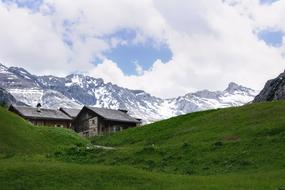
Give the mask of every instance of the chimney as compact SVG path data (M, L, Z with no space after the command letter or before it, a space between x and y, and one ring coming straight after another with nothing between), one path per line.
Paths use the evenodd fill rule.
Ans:
M120 111L124 113L128 113L128 110L120 109L117 110Z
M41 112L41 104L39 102L36 107L37 107L37 112Z

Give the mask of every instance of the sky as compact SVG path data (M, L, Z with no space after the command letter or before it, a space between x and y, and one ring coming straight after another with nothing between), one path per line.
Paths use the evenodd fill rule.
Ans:
M180 96L190 92L206 89L213 90L223 90L231 81L260 91L267 80L275 77L285 69L285 0L173 0L73 0L0 0L0 62L7 66L14 66L23 67L32 73L38 75L48 75L65 76L72 73L81 73L105 80L126 88L144 90L153 95L164 98Z

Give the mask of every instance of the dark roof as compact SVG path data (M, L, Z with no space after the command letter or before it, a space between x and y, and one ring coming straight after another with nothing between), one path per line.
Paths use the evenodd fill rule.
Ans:
M126 113L118 110L115 110L103 108L92 107L86 106L84 107L94 112L102 117L107 120L118 121L132 123L141 123L138 120L130 116Z
M79 113L81 110L82 109L68 108L60 108L60 112L61 111L66 114L70 117L72 118L76 118Z
M59 120L72 120L72 118L71 118L62 112L58 110L48 109L41 108L39 112L37 109L37 108L23 106L19 106L11 105L9 109L10 110L12 111L13 109L19 114L23 117L29 119L40 119Z

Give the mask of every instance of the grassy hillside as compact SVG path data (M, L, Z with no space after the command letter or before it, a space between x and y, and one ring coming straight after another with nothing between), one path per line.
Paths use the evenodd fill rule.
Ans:
M17 153L26 154L45 153L55 151L58 147L63 146L67 146L79 144L86 144L88 141L79 137L78 135L70 130L63 129L59 128L45 127L37 127L30 124L23 119L16 115L0 107L0 154L11 154Z
M184 144L185 142L194 143L221 141L234 141L233 136L237 137L236 141L248 140L252 138L274 137L283 139L285 134L285 101L278 101L274 102L254 104L250 104L245 106L233 108L221 109L193 113L177 117L151 124L141 128L135 128L111 135L94 138L94 143L110 146L142 146L156 144L154 145L167 146L175 146Z
M9 190L19 189L24 190L48 190L57 189L61 190L98 189L168 189L223 190L285 190L285 101L276 102L247 105L242 107L207 111L180 116L139 128L135 128L111 135L93 138L93 144L113 147L115 149L105 149L88 146L75 146L81 144L85 145L88 141L81 138L69 130L54 128L32 126L16 116L0 108L0 151L6 153L12 152L29 154L28 156L19 154L15 156L0 156L0 189Z
M69 150L61 155L64 159L76 161L79 156L81 161L115 165L131 165L135 167L154 171L175 173L191 175L209 175L248 171L265 171L277 169L285 169L285 101L266 103L247 105L242 107L223 109L194 113L159 122L140 128L132 129L108 136L98 137L93 139L93 144L116 147L115 150L102 151L94 150ZM87 154L87 156L80 156Z

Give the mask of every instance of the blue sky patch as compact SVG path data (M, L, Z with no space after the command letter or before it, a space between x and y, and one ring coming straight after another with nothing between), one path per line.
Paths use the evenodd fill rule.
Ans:
M138 64L145 70L150 68L157 59L159 59L163 62L169 61L172 57L172 53L167 44L158 44L153 40L149 39L142 43L132 43L136 36L136 32L129 30L123 30L111 36L120 39L126 42L126 44L120 44L114 48L104 54L109 59L117 63L120 68L122 69L125 74L131 75L136 74L136 64Z
M271 4L277 1L280 1L278 0L260 0L260 3L263 4Z
M14 3L19 7L27 8L30 9L34 11L38 10L41 5L42 5L43 1L44 0L0 0L4 3Z
M268 30L264 30L258 33L258 37L259 39L264 41L267 45L275 47L279 47L281 46L283 42L283 38L284 34L282 31L274 31Z

